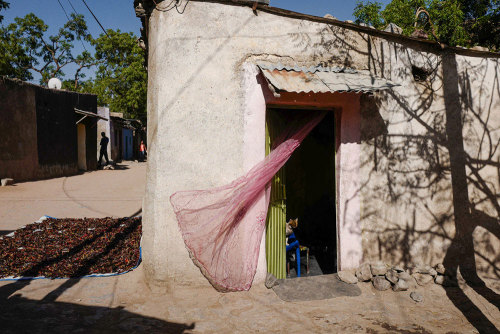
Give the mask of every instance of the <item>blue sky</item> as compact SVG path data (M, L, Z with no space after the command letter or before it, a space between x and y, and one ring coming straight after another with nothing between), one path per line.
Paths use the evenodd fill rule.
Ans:
M55 34L58 29L67 21L65 14L59 3L59 1L69 17L73 10L72 5L77 13L84 15L91 34L96 37L103 32L81 0L46 0L7 0L10 4L10 8L3 12L4 17L3 26L13 22L15 17L22 17L31 12L41 18L49 27L49 33ZM133 6L133 0L85 0L105 29L120 29L121 31L132 32L137 36L140 32L140 20L136 18ZM270 5L276 7L318 16L323 16L328 13L342 20L352 20L352 13L357 0L271 0ZM78 41L75 45L75 54L82 52L84 47ZM74 69L69 67L64 71L68 75L74 74ZM379 2L388 3L388 0L379 0ZM86 44L87 49L91 48Z

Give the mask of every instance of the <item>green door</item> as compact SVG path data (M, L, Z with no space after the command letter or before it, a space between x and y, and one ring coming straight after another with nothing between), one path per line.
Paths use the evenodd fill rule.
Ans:
M286 252L285 247L286 201L285 176L285 171L283 166L273 178L271 182L271 189L269 206L266 227L266 249L267 271L273 274L276 278L281 279L286 278ZM270 153L273 141L279 133L283 123L282 123L275 113L269 112L266 123L266 156Z

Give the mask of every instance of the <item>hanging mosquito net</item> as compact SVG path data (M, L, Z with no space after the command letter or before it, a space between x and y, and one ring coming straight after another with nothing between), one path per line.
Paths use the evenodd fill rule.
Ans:
M271 180L313 128L324 118L325 112L305 111L291 114L284 131L274 141L273 148L269 155L243 176L224 186L206 190L181 191L173 194L170 200L177 218L179 227L191 258L211 284L219 291L237 291L248 290L251 286L256 270L261 240L265 227ZM256 211L254 204L264 198L266 202L265 211Z

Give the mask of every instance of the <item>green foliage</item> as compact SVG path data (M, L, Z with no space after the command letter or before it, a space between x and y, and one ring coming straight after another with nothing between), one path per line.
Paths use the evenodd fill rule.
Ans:
M125 113L126 117L137 118L145 121L146 117L147 73L143 65L144 57L144 52L137 44L136 37L131 33L123 33L119 31L108 30L107 35L101 34L97 39L93 39L87 31L87 26L82 15L72 15L70 20L53 36L47 36L47 25L39 18L31 13L22 18L16 18L14 23L0 29L0 50L5 51L0 53L0 75L5 75L27 81L33 79L33 73L39 73L41 77L40 83L45 85L51 77L63 78L63 89L96 94L100 105L108 105L112 111ZM91 43L95 48L95 54L85 51L78 55L73 55L74 40L85 40ZM85 77L83 70L97 65L96 78L82 81ZM75 64L77 68L72 79L66 78L63 68L69 64ZM4 2L0 0L0 9Z
M414 30L415 15L418 8L426 6L425 0L394 0L386 6L382 13L382 16L386 24L393 23L397 25L403 29L403 35L411 35Z
M360 2L362 1L357 1L355 9L353 14L356 18L356 24L364 23L372 26L378 29L383 28L384 23L382 18L381 13L382 4L378 2L372 2L368 0L366 3Z
M0 0L0 11L3 10L8 9L10 5L9 3L3 0ZM0 23L2 22L4 17L2 16L4 15L0 15Z
M468 10L465 11L465 29L470 32L472 39L472 43L476 45L482 45L494 50L500 51L500 0L467 0L461 0L468 5L467 6Z
M82 91L93 93L97 95L99 105L108 105L111 111L124 112L126 117L137 118L145 121L146 117L147 73L143 65L144 59L144 51L138 46L136 37L131 33L123 33L119 31L107 30L107 36L101 33L100 37L92 41L96 50L95 59L100 62L94 80L82 83L81 88Z
M436 18L433 22L436 34L441 42L442 41L449 45L455 46L456 45L469 46L469 42L471 37L465 29L463 24L464 22L464 14L458 1L456 0L450 0L446 1L434 1L430 3L429 13L431 17Z
M429 38L436 39L440 42L453 46L458 45L467 46L482 45L494 50L500 49L500 0L392 0L382 11L380 3L368 1L366 2L358 2L353 14L356 18L356 22L370 24L380 29L390 23L394 23L403 29L403 34L409 36L418 28L427 33ZM419 7L424 9L429 13L430 18L423 12L416 19L416 14Z
M15 22L5 27L0 28L0 41L1 45L5 51L0 57L0 74L25 80L29 80L33 79L32 71L39 73L41 77L40 83L46 83L52 77L58 77L60 78L64 76L62 69L69 64L75 62L75 58L72 53L74 40L90 40L90 36L87 33L87 27L82 15L78 15L72 14L70 20L58 31L57 35L46 36L48 27L42 20L32 13L31 13L22 18L15 18Z

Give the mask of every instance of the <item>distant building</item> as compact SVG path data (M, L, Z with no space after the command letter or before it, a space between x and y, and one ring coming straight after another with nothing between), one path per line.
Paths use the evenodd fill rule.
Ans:
M103 116L108 115L109 119L109 123L102 121L97 122L99 130L97 135L99 140L101 132L105 132L106 136L110 138L110 142L108 146L108 155L111 161L118 162L124 160L131 160L138 159L139 155L138 151L141 139L145 141L145 129L139 120L130 119L126 119L123 117L123 113L115 112L110 112L108 107L98 107L99 115ZM98 139L97 147L99 152L100 147ZM100 155L98 151L96 155Z
M18 181L23 181L77 174L79 170L93 170L97 168L96 149L96 141L97 99L96 95L75 93L67 91L50 89L21 81L0 77L0 178L8 177Z
M100 144L101 134L103 131L110 140L108 144L107 149L108 158L112 161L112 151L111 124L112 122L110 118L110 113L109 108L105 107L97 107L97 114L102 117L108 119L108 121L101 119L97 120L97 159L99 159L100 151Z

